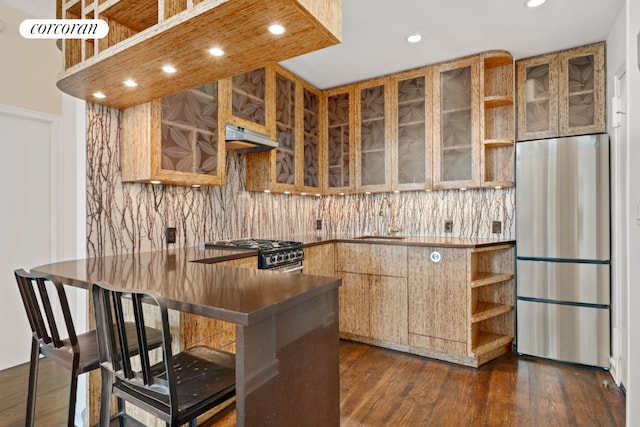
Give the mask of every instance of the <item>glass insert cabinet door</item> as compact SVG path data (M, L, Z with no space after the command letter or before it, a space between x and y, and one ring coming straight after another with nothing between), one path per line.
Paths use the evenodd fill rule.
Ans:
M161 103L161 168L165 170L190 173L218 175L218 152L218 114L217 83L213 82L197 88L162 98Z
M443 68L437 68L434 97L436 101L435 138L435 167L434 186L442 188L463 187L467 185L472 186L478 184L479 154L479 129L478 125L479 107L478 62L477 57L444 65Z
M392 79L392 93L391 98L394 103L395 120L392 141L397 141L397 146L393 147L396 164L393 169L392 184L393 189L423 189L431 187L431 150L432 96L432 71L430 67L417 71L413 71L401 74Z
M358 123L356 139L358 141L357 145L358 161L356 165L358 179L357 188L366 191L381 191L390 189L390 153L388 147L389 106L388 97L388 79L383 78L368 82L366 87L358 87Z
M560 56L559 120L560 136L605 132L605 127L605 68L604 62L605 48L603 43L596 44L561 52Z
M276 151L276 182L282 184L295 184L296 164L296 113L295 115L296 86L295 82L278 73L276 75L276 136L278 143L278 147Z
M518 139L523 140L543 138L558 136L558 62L555 56L544 56L521 61L517 65L518 95Z
M351 108L350 101L352 94L349 90L333 94L329 94L327 98L327 184L327 190L336 192L342 189L349 189L351 186L351 150L351 129L350 112Z
M303 164L303 187L317 189L320 187L320 178L319 169L320 163L319 125L320 105L320 95L304 87L303 94L303 126L304 130L303 137L304 141Z

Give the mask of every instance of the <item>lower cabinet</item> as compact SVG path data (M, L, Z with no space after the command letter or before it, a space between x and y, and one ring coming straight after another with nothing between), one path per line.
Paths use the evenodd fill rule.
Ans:
M336 243L336 275L342 278L342 285L340 289L340 329L342 337L395 348L399 345L406 345L408 341L407 314L407 250L407 246L349 243Z
M334 261L335 257L335 244L332 242L318 245L308 246L304 248L304 259L303 264L304 268L303 273L313 275L333 277L335 276L335 265Z
M467 253L466 249L423 247L408 247L408 296L409 344L416 347L432 349L436 351L463 356L467 356ZM432 253L434 258L437 262L431 260Z
M470 366L476 367L511 350L514 333L513 244L503 244L476 248L460 247L430 247L375 244L337 243L335 255L336 276L343 278L340 293L340 337Z

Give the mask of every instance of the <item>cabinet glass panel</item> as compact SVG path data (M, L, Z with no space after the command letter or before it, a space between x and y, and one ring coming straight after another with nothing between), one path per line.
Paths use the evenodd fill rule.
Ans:
M319 141L318 134L319 98L316 94L305 89L304 92L304 106L303 110L304 132L304 186L313 187L319 187Z
M568 64L568 117L569 127L576 127L589 126L595 123L594 79L594 55L588 55L569 59Z
M265 91L266 80L265 67L232 77L232 114L237 117L245 119L256 124L265 125L266 121L265 112Z
M350 149L349 132L349 93L343 93L328 97L328 168L329 172L328 183L329 187L336 188L349 186L349 162Z
M277 73L276 78L276 137L279 145L276 152L276 182L287 184L294 184L295 180L295 83Z
M417 77L398 82L398 180L399 184L422 183L426 181L425 148L426 139L425 130L425 77Z
M471 94L472 89L471 82L471 66L446 71L441 73L441 121L442 125L441 140L441 181L463 181L472 179L472 127Z
M536 132L549 130L551 121L550 118L550 71L549 64L542 64L527 68L526 73L526 132Z
M380 185L385 183L385 118L384 116L385 106L384 85L361 89L361 185Z
M216 175L218 162L218 120L217 83L211 83L195 89L162 98L161 105L161 133L162 169L183 172Z

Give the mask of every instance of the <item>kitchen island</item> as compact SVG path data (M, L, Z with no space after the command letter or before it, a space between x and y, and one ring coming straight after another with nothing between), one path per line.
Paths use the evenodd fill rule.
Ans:
M246 252L191 248L182 248L171 251L158 251L61 262L35 267L32 271L49 275L55 280L68 285L88 289L93 282L104 281L124 289L156 291L165 298L170 309L206 316L235 324L236 334L236 407L237 425L263 426L272 425L339 425L338 314L338 295L339 279L318 276L285 274L261 270L238 268L192 261L220 261L246 256Z

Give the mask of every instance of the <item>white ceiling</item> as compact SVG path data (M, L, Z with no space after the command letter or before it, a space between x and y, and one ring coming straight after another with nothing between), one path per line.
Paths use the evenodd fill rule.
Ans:
M536 10L524 7L524 0L343 0L343 39L341 44L285 61L282 65L318 88L324 89L387 74L453 59L491 49L503 49L511 52L515 59L605 40L626 0L549 0ZM0 0L0 2L39 15L36 11L46 10L53 15L55 8L55 0ZM415 32L423 33L423 41L414 46L405 41L406 36Z
M343 0L343 39L341 44L285 61L281 64L316 87L324 89L387 74L453 59L491 49L505 49L517 59L605 40L625 0L549 0L536 10L524 7L524 0ZM405 41L406 36L415 32L423 33L422 43L411 45Z

